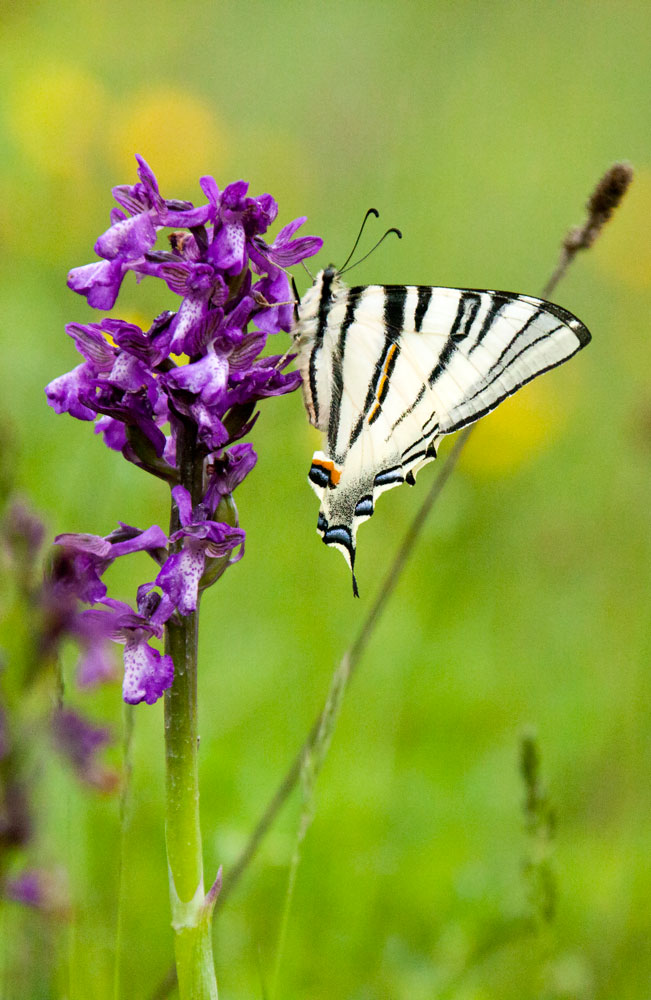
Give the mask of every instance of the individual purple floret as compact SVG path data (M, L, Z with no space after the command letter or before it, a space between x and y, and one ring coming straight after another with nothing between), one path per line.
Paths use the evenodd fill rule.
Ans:
M285 269L318 252L323 242L316 236L295 237L306 219L298 218L284 226L270 243L265 236L278 214L278 205L269 194L251 197L246 181L237 181L220 190L213 177L201 177L202 204L163 198L153 172L141 157L137 157L139 182L112 189L119 207L111 211L111 225L94 244L100 260L71 270L68 286L86 297L92 307L111 310L127 274L160 280L181 299L177 310L162 312L146 330L116 317L105 317L94 323L69 323L67 330L83 360L76 368L51 382L46 389L49 404L58 412L92 422L108 447L120 451L127 460L170 483L178 514L168 540L156 526L141 533L123 526L126 536L65 535L57 538L71 557L80 597L90 603L102 602L105 608L80 619L99 635L104 628L125 645L125 700L154 702L172 682L172 660L151 645L170 616L187 616L196 610L199 592L242 555L244 536L231 495L255 464L256 456L250 445L235 444L254 427L258 400L294 391L300 383L299 373L284 371L292 356L281 354L261 357L269 335L292 328L293 296ZM141 587L137 610L107 598L102 575L116 556L146 549L161 567L155 582L163 594ZM103 671L101 645L90 643L83 677ZM188 473L188 454L192 454L193 468L203 468L203 477ZM161 231L167 229L167 246L160 243Z
M127 603L108 598L101 600L106 609L92 609L82 612L82 618L89 624L99 628L105 628L114 640L125 645L124 664L123 699L130 704L137 704L142 701L152 705L171 686L174 674L173 662L169 655L163 655L149 643L152 638L162 638L163 627L173 610L173 606L167 598L151 592L151 583L139 588L138 610L134 611Z
M106 596L107 588L100 578L114 560L120 556L146 550L154 555L166 552L167 537L160 527L155 525L143 531L120 522L120 527L106 537L69 533L56 536L55 543L63 548L73 559L76 578L76 593L79 599L91 603L96 603Z
M45 576L38 598L38 608L40 616L40 627L37 640L39 655L43 662L50 662L57 659L62 644L71 637L78 645L80 654L77 669L77 681L83 688L115 679L115 668L113 658L109 652L109 633L97 624L84 621L79 602L91 600L89 593L101 594L105 588L97 574L97 564L88 558L88 553L62 547L54 550L49 570ZM95 536L72 536L87 541Z
M177 486L171 492L177 506L182 527L170 537L170 542L182 542L182 547L168 558L157 577L156 582L181 614L186 615L196 609L200 582L203 575L207 559L217 559L228 555L239 546L240 554L229 559L229 564L237 561L243 554L245 531L211 519L202 503L193 512L190 494L183 486Z
M245 478L255 465L257 461L257 454L249 443L232 445L220 458L214 460L208 471L208 490L204 498L204 503L215 511L221 499L233 493L236 488Z

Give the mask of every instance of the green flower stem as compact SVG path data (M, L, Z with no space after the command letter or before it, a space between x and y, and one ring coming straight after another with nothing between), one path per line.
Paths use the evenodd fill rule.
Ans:
M196 689L197 616L194 612L180 623L168 625L166 650L172 657L175 669L174 683L165 696L165 725L167 776L166 838L169 867L178 899L185 903L193 899L199 886L203 886L203 870L199 816L199 801L197 743Z
M217 986L212 952L211 921L213 901L205 898L199 810L197 690L198 610L190 615L172 617L166 628L166 650L174 661L174 683L165 694L166 800L166 839L173 927L175 934L175 951L180 1000L217 1000ZM189 490L194 506L202 495L202 457L190 428L185 428L177 442L181 483ZM178 511L173 503L170 534L179 528Z

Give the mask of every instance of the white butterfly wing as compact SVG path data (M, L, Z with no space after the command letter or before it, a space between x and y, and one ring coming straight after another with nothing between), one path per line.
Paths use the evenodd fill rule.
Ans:
M308 413L311 405L317 417L314 421L326 435L324 451L315 453L309 478L321 500L318 528L327 544L339 547L353 567L357 525L372 514L377 494L404 481L413 483L414 476L425 463L434 459L440 438L478 419L527 382L568 359L591 339L580 320L560 307L532 297L500 292L407 286L370 286L347 289L335 274L326 309L319 278L300 306L304 315L302 352L299 338L299 365L304 376Z

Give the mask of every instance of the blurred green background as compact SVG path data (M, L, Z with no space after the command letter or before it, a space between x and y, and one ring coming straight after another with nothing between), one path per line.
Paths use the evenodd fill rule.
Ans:
M651 399L649 368L651 165L649 97L651 34L648 3L304 2L126 4L45 1L3 6L0 192L3 451L15 470L15 487L46 515L50 531L110 532L119 518L131 524L168 523L166 488L105 449L90 427L48 409L42 386L78 362L63 324L91 318L86 302L65 288L67 270L94 259L91 245L108 224L111 184L135 181L135 151L148 158L166 196L199 199L199 175L213 173L220 186L245 176L254 195L270 190L280 204L279 225L302 213L326 244L319 262L343 261L370 204L405 234L360 265L353 280L504 288L536 294L552 271L565 230L582 219L584 201L613 160L631 160L637 176L624 204L594 249L577 261L554 297L590 327L594 343L570 364L530 386L480 426L440 500L351 686L317 790L315 819L303 847L276 998L381 1000L641 999L649 996L651 912L648 713ZM305 479L317 438L296 394L266 403L253 437L260 464L236 496L248 537L246 558L203 600L200 679L202 814L208 872L230 867L323 701L333 667L352 639L437 467L427 467L414 490L392 491L359 536L360 602L353 602L345 563L315 536L317 503ZM67 867L73 904L68 923L2 904L2 997L112 998L116 950L120 951L119 997L150 997L172 958L163 829L162 711L142 705L135 712L133 791L126 836L120 945L117 941L120 829L118 801L88 793L46 756L40 764L39 863ZM271 977L301 804L296 794L217 922L216 953L222 998L262 997ZM551 864L557 888L557 918L533 934L514 932L514 922L532 912L524 866L537 852L524 830L517 746L526 726L535 727L557 827ZM169 303L154 283L126 282L114 314L147 321ZM151 572L144 556L112 571L114 595L129 600ZM123 730L118 685L83 699L85 709Z

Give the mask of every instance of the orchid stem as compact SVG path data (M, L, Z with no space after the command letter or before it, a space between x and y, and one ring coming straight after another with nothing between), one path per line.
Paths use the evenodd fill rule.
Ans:
M199 807L197 690L198 607L196 612L169 620L166 629L166 651L172 658L174 665L174 682L165 695L166 799L166 839L173 927L175 934L175 951L180 1000L216 1000L218 994L212 951L211 927L212 907L205 899ZM190 427L184 427L179 434L177 446L181 483L189 490L194 504L200 499L202 476L202 459ZM178 528L178 510L172 504L171 534Z

